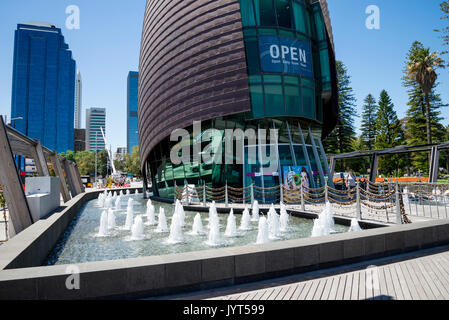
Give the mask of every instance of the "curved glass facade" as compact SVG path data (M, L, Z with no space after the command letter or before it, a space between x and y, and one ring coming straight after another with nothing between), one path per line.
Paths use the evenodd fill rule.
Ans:
M186 184L205 185L216 189L226 185L237 188L247 187L253 184L258 187L271 188L285 183L286 174L303 167L307 170L311 187L322 187L327 179L327 162L321 143L321 135L323 131L323 106L332 104L334 76L333 71L333 53L320 1L300 0L226 0L229 14L235 19L235 10L240 11L241 21L240 35L223 21L223 31L219 37L224 37L218 43L225 43L233 37L235 42L235 50L242 48L246 67L248 88L225 88L200 97L212 101L201 109L201 113L208 113L208 108L222 105L229 106L232 102L236 107L225 109L218 115L201 122L201 132L196 134L192 126L182 128L191 134L188 140L172 142L169 135L149 149L148 156L143 157L143 170L151 177L154 195L164 198L174 199L174 185L181 186ZM277 144L267 140L256 154L255 159L248 159L254 146L261 147L259 136L256 142L245 138L240 155L236 152L237 142L233 142L233 157L226 146L229 139L225 132L229 130L266 129L277 129L279 134ZM221 142L221 162L199 161L194 155L196 141L201 141L201 151L210 143L210 139L203 142L203 135L209 129L215 129L216 140ZM175 164L170 159L172 148L180 144L190 147L190 162ZM158 99L142 99L143 103L139 105L142 121L139 127L144 134L140 138L143 142L148 138L144 126L145 114L152 111L152 104L158 104ZM207 56L222 63L234 54L225 55L222 49L215 49L212 45ZM276 164L275 169L262 165L260 159L271 156L273 151ZM246 101L238 96L243 90L248 94L250 107L244 109L237 101ZM242 77L234 76L233 78L207 82L219 89L223 83ZM262 202L276 201L265 195L255 194L256 199ZM151 87L143 81L140 85L142 92ZM216 66L214 76L225 74ZM215 98L216 94L230 95L222 98ZM193 58L192 65L203 60ZM185 96L189 96L190 87L186 87ZM153 125L162 127L164 120ZM207 66L207 73L215 67ZM235 27L234 19L228 23ZM195 68L195 72L200 74L200 68ZM228 69L234 64L229 63Z
M322 109L322 98L323 92L331 90L331 78L329 56L328 38L321 9L320 3L311 4L307 1L301 0L240 0L243 30L247 58L252 111L246 114L247 118L257 118L282 116L307 118L322 123L323 119ZM310 68L312 72L298 71L291 68L292 59L300 60L297 53L292 52L292 43L301 44L310 52ZM279 60L287 60L274 65L264 58L264 45L267 42L275 48L271 58L279 56ZM280 52L276 52L278 47Z

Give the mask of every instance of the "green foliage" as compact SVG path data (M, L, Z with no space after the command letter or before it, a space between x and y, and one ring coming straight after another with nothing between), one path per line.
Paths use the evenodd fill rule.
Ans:
M443 45L447 47L448 45L449 47L449 27L447 24L449 21L449 1L445 0L440 3L440 7L442 14L441 20L443 20L445 25L443 28L435 30L435 31L439 32L443 41ZM443 54L448 54L449 50L446 50L441 53Z
M141 175L140 164L140 155L139 146L134 146L131 155L127 154L125 155L124 168L125 166L127 172L133 174L133 176L139 177L143 176Z
M378 106L378 111L376 117L376 134L375 149L384 149L402 145L404 142L404 134L401 125L401 123L398 118L391 99L386 90L383 90L380 95ZM379 159L379 172L385 175L391 175L394 173L399 176L398 168L404 165L402 161L403 157L399 155L394 155L392 156L384 156Z
M351 86L351 80L346 67L341 61L337 61L336 65L337 69L337 79L339 102L339 119L336 127L323 142L323 144L327 153L332 154L348 152L353 151L354 140L357 138L354 130L354 119L357 115L355 107L356 103L356 99L354 95L353 89ZM343 170L345 164L340 162L339 161L337 170Z
M407 88L409 99L407 105L408 107L405 128L405 136L407 145L418 145L427 144L429 139L427 135L427 127L426 96L420 84L415 79L408 77L408 70L404 71L403 85ZM440 95L435 92L439 83L434 83L428 95L429 107L429 115L431 138L431 142L440 142L444 141L445 129L441 123L442 118L440 109L448 104L443 104L441 100ZM417 171L428 172L429 166L428 159L429 157L428 152L411 153L411 164L413 167L413 171ZM415 61L417 56L427 55L430 50L425 48L422 43L415 41L410 48L407 58L406 65L409 65L411 61Z
M366 149L371 150L375 147L376 131L376 113L377 107L375 98L370 94L368 94L364 101L362 117L361 132L361 141L360 141L362 149Z

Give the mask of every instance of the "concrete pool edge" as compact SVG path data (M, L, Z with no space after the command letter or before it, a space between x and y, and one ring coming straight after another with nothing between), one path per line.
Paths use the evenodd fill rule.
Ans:
M192 290L206 289L316 270L323 268L367 260L449 243L449 220L439 220L422 222L414 224L367 230L357 233L346 233L324 237L282 241L259 245L252 245L140 258L84 263L76 265L80 273L80 290L70 290L66 289L66 281L70 274L66 273L68 265L42 266L37 262L46 250L51 250L65 229L84 203L94 198L99 192L95 191L77 196L60 212L55 213L38 225L34 225L12 239L10 243L0 246L0 260L2 268L0 272L0 299L78 299L101 298L131 298L170 294ZM48 248L49 244L55 242Z

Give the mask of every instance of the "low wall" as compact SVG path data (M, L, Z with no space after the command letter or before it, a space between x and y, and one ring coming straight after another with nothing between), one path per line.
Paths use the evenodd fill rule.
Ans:
M338 234L330 236L275 242L271 243L158 256L77 264L79 270L80 290L67 290L66 285L70 270L66 265L23 267L37 264L44 252L49 250L48 243L58 241L52 233L56 231L62 234L64 227L78 211L84 202L95 197L98 192L81 195L73 200L70 207L50 217L48 223L41 227L34 225L24 231L0 248L0 254L3 269L0 273L0 299L75 299L98 298L130 298L154 296L192 290L206 289L225 285L229 285L293 274L381 257L449 243L449 220L436 220L412 224L373 229L361 232ZM21 253L14 258L14 251ZM4 259L5 254L12 260ZM28 247L24 250L25 240Z

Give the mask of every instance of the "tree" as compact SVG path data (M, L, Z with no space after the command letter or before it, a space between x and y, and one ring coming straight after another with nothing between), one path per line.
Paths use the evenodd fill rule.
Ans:
M442 14L441 20L445 20L446 24L449 20L449 1L445 0L440 3L440 9L443 15ZM449 26L446 26L441 29L436 29L437 32L441 33L441 37L443 41L443 45L445 46L449 46ZM448 54L449 52L448 50L446 50L441 53L443 54Z
M409 99L407 103L408 107L405 128L405 137L408 145L421 145L429 142L427 116L428 114L431 128L430 134L430 141L441 141L444 136L444 128L441 122L442 118L440 108L448 106L442 103L440 95L435 92L439 83L434 83L428 95L429 109L427 112L427 107L426 96L422 89L421 85L414 79L409 77L408 69L404 69L403 85L407 88ZM429 157L428 153L413 153L411 156L412 164L414 168L427 173L429 166ZM417 56L423 55L423 51L430 50L424 48L422 43L415 41L412 45L408 53L406 64L407 67Z
M97 153L97 174L102 176L105 177L108 175L108 152L104 149L98 152Z
M415 81L420 87L424 94L426 127L427 143L432 144L431 119L431 114L430 107L431 109L430 95L438 76L435 69L444 68L444 61L440 58L436 52L430 53L430 49L421 47L409 55L409 60L407 63L407 70L406 77L410 80Z
M353 151L354 140L356 139L356 134L354 128L354 119L357 115L355 108L356 104L356 99L354 95L353 89L351 86L351 80L346 67L341 61L336 61L337 75L337 80L339 112L339 119L335 128L323 142L326 152L332 154L348 152ZM339 163L337 170L342 171L344 170L344 164Z
M398 118L391 99L386 90L383 90L380 95L378 106L378 111L376 117L377 118L376 125L376 134L375 149L385 149L395 147L403 144L404 140L403 129L402 131L401 123ZM395 172L400 166L400 156L396 155L392 156L385 156L379 159L379 171L389 175ZM400 173L396 171L396 175Z
M376 113L377 109L376 102L375 98L370 94L368 94L364 101L362 117L361 132L361 143L362 148L367 148L365 149L371 150L374 148L376 135Z
M139 146L134 146L132 152L130 156L129 154L125 155L125 167L128 172L133 174L133 176L141 177L140 159L140 155Z

